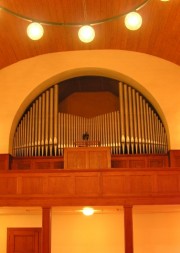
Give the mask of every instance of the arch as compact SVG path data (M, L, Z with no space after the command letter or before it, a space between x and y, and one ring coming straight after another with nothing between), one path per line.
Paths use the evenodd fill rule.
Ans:
M83 50L79 51L59 52L41 55L21 61L0 70L0 83L2 84L0 88L0 98L1 100L0 115L1 122L0 127L0 153L8 153L11 145L11 137L14 130L14 123L17 121L21 114L22 105L29 100L34 93L38 94L43 87L45 88L51 83L53 86L52 80L57 81L61 75L62 81L70 77L77 76L81 74L99 73L99 75L106 75L110 77L117 75L117 79L127 80L133 80L133 82L128 82L140 87L142 86L147 97L152 96L151 100L157 101L156 109L162 112L160 114L165 123L168 122L169 134L169 144L170 149L179 149L180 137L180 126L179 121L180 115L180 111L177 105L179 104L179 94L177 91L179 88L180 70L180 66L160 58L150 55L131 51L115 50Z
M67 71L61 72L55 75L50 77L46 80L38 85L24 100L20 106L13 120L9 139L9 151L11 154L12 150L12 142L14 134L17 124L28 105L40 94L45 90L55 84L71 78L90 75L88 76L100 76L115 79L119 81L122 81L130 85L143 94L150 102L154 107L158 113L161 118L166 130L168 141L168 146L170 146L170 138L168 126L165 116L158 102L146 88L135 80L129 76L126 75L120 72L105 68L87 67L85 68L75 68Z

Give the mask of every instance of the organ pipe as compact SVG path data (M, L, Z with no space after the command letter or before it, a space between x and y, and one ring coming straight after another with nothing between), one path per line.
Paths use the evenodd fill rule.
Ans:
M53 153L53 132L54 128L53 130L54 118L54 108L53 104L54 100L54 95L53 88L51 88L50 91L50 99L49 114L49 153L51 157Z
M137 108L136 97L136 93L134 89L132 91L132 96L133 112L133 119L134 133L134 137L135 151L136 155L138 152L138 138L137 123Z
M130 143L129 128L129 109L128 98L127 89L127 85L123 85L124 87L124 110L125 126L125 138L127 153L128 155L130 152Z
M125 125L124 127L125 121L124 116L125 112L124 107L124 99L123 84L121 81L119 84L119 91L120 107L120 121L121 131L121 135L122 151L123 155L125 152Z
M130 130L129 128L130 132L130 136L131 152L133 155L134 151L134 133L133 129L134 125L133 122L134 124L133 119L133 112L132 101L133 103L132 98L132 91L131 87L128 87L128 93L129 109L129 120Z
M40 96L38 100L39 104L38 110L39 114L38 121L38 139L37 143L38 147L38 156L42 155L41 154L41 139L42 123L42 97Z
M140 101L139 99L140 103L140 115L141 129L142 143L142 153L145 153L145 140L144 125L145 121L144 118L143 105L142 96L140 96Z
M138 145L139 149L138 150L141 155L142 151L142 141L141 134L142 136L141 129L141 124L140 109L140 100L139 102L140 98L139 93L136 92L136 96L137 112L137 122L138 138Z
M50 118L49 111L49 90L47 90L45 96L46 94L45 98L46 96L45 116L45 155L48 156L48 152L49 148L48 150L49 146L48 147L49 143L49 116Z
M87 118L76 115L72 115L58 111L59 96L58 92L59 88L58 84L42 93L30 106L26 111L19 123L15 132L13 142L13 156L63 156L63 150L67 147L74 147L80 140L82 144L82 140L83 133L88 132L89 134L89 145L94 146L98 146L99 145L111 148L111 154L137 154L166 153L168 149L166 130L160 117L152 106L137 90L121 82L119 84L119 110L106 113L91 118Z
M35 122L34 123L35 129L34 144L35 147L34 152L35 152L34 155L37 156L38 146L37 148L38 142L38 117L39 119L38 115L39 117L38 112L38 100L36 100L35 103Z
M43 93L42 96L42 125L41 140L41 155L44 156L45 152L45 119L46 117L45 112L46 100L45 93Z

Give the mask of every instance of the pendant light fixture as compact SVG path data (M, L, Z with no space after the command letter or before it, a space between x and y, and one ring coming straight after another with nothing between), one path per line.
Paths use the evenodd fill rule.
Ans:
M83 26L79 29L78 34L79 39L83 42L85 43L89 43L89 42L93 41L93 40L95 36L95 32L92 26L86 25L84 26Z
M142 23L142 18L138 12L141 9L151 1L152 0L142 0L141 4L135 6L129 11L125 13L121 13L117 15L99 20L91 21L88 22L87 15L86 3L85 0L81 0L83 1L84 20L83 24L78 22L54 22L48 21L34 20L34 19L15 12L7 8L0 5L0 10L2 10L13 16L18 17L16 18L22 19L30 23L27 28L27 34L30 39L34 40L38 40L43 37L44 31L43 26L41 25L56 26L77 27L78 27L78 36L81 41L85 43L88 43L92 41L95 37L95 32L94 27L105 23L114 21L121 18L121 17L125 17L125 18L124 22L127 29L132 30L137 30L141 27ZM159 0L164 2L168 2L170 0Z
M38 40L43 36L44 32L43 26L40 24L36 22L32 22L34 23L30 23L27 28L27 34L30 39L34 40Z
M84 25L82 26L81 26L78 32L78 36L81 41L85 43L88 43L94 40L95 36L95 31L91 25ZM82 0L83 7L84 19L86 23L87 21L87 15L86 0Z
M142 18L140 14L136 12L131 12L127 14L125 18L125 26L130 30L137 30L141 27L142 23Z

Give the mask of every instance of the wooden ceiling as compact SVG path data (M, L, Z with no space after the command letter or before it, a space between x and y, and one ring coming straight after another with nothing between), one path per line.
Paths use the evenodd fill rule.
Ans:
M143 21L143 25L139 30L135 31L127 30L124 25L124 19L122 16L120 19L95 26L96 36L93 42L86 44L82 43L78 38L77 34L79 27L51 26L44 26L45 34L39 41L33 41L28 38L26 34L26 30L28 22L18 18L2 10L0 12L0 69L21 60L42 54L65 51L78 50L109 49L115 49L135 51L157 56L180 65L180 0L171 0L168 2L163 2L159 0L151 0L138 12L142 15ZM132 10L134 7L143 2L143 0L37 0L0 0L0 5L11 10L16 13L40 20L59 22L85 22L85 17L89 21L94 21L120 14ZM84 5L85 2L86 10L86 16Z

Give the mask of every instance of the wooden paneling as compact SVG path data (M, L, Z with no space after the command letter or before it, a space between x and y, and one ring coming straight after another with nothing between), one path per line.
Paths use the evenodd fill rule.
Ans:
M103 195L109 196L110 195L117 195L115 194L120 193L124 194L125 192L125 175L117 175L113 173L112 174L108 173L108 175L103 175L102 184L103 191Z
M17 178L18 180L17 176L11 176L7 174L4 175L6 176L0 177L0 194L4 194L7 195L17 193L17 189L18 183Z
M84 196L95 196L99 195L100 191L100 177L99 173L91 173L91 176L90 176L85 173L78 173L80 174L75 177L75 195Z
M176 174L168 174L170 175L165 174L161 174L157 176L157 180L158 192L165 193L167 192L167 188L169 193L173 193L174 191L174 193L178 192L180 188L179 181L179 174L177 173L178 174L174 173Z
M42 54L54 52L60 52L76 50L107 49L114 49L135 51L160 57L180 65L180 44L178 39L179 33L180 8L178 0L174 1L173 0L166 3L159 1L151 1L139 11L143 19L143 26L138 30L133 32L125 28L124 23L124 17L112 22L108 22L94 27L96 34L95 40L91 43L84 43L80 42L77 35L78 31L78 27L59 27L45 26L45 36L39 41L34 42L27 38L26 31L28 23L27 21L20 20L16 17L10 15L1 11L1 20L2 24L0 27L0 44L3 45L0 49L0 68L1 68L21 60ZM37 19L59 22L85 22L84 18L83 1L68 0L68 5L66 0L46 0L46 4L41 0L30 0L26 1L22 0L16 1L1 1L3 6L23 15ZM139 4L143 2L142 0L125 0L121 1L115 0L106 0L96 1L86 0L87 17L87 21L103 19L109 17L115 16L133 9Z
M75 184L74 179L72 174L64 174L63 172L63 175L52 175L48 176L47 181L48 179L47 193L52 194L56 194L63 196L72 196L74 193Z
M180 167L180 150L170 150L169 152L170 162L170 166L173 167Z
M169 166L169 159L168 155L157 155L154 154L150 155L112 155L111 158L111 167L114 168L164 168Z
M96 205L102 205L125 204L129 203L138 204L156 204L160 203L167 204L180 204L180 171L178 168L174 169L164 168L166 169L160 169L156 168L147 170L145 169L136 169L116 169L112 170L106 169L95 170L86 169L85 171L81 170L60 170L59 172L52 170L42 172L20 171L22 172L13 171L1 173L0 190L1 205L27 205L27 200L29 205L53 206L54 205L86 205L89 203Z
M7 253L25 253L23 252L29 253L27 252L36 253L41 253L41 228L8 228L7 231Z
M10 166L11 156L8 154L1 154L0 157L0 171L3 170L8 170Z
M111 155L110 154L110 148L102 147L94 147L96 148L91 147L87 147L83 148L84 147L81 147L77 148L68 148L64 149L64 168L67 169L90 169L88 168L95 169L101 169L110 168Z
M106 150L101 149L105 153L94 153L93 149L88 155L91 160L87 163L86 156L85 157L83 148L81 153L79 148L79 152L74 153L74 149L68 155L70 159L66 165L72 169L87 168L94 168L95 166L103 168L146 168L157 168L176 167L180 167L180 150L173 151L169 151L169 155L153 155L155 154L149 155L113 155L110 157L111 165L108 161L108 167L106 165L107 159L109 159L109 154L106 158ZM5 170L11 169L12 170L33 170L60 169L64 169L64 157L56 156L58 157L11 157L9 154L5 155L1 154L0 157L0 163L2 163L2 167L0 169ZM101 160L101 164L99 164L99 160Z
M43 192L43 179L41 177L31 176L25 176L22 181L22 186L21 184L22 190L22 194L32 194L30 195L37 194L42 194Z
M39 170L46 169L63 169L64 167L64 161L63 157L18 157L13 157L12 160L10 169L13 170L28 170L41 169ZM1 158L1 154L0 156Z

